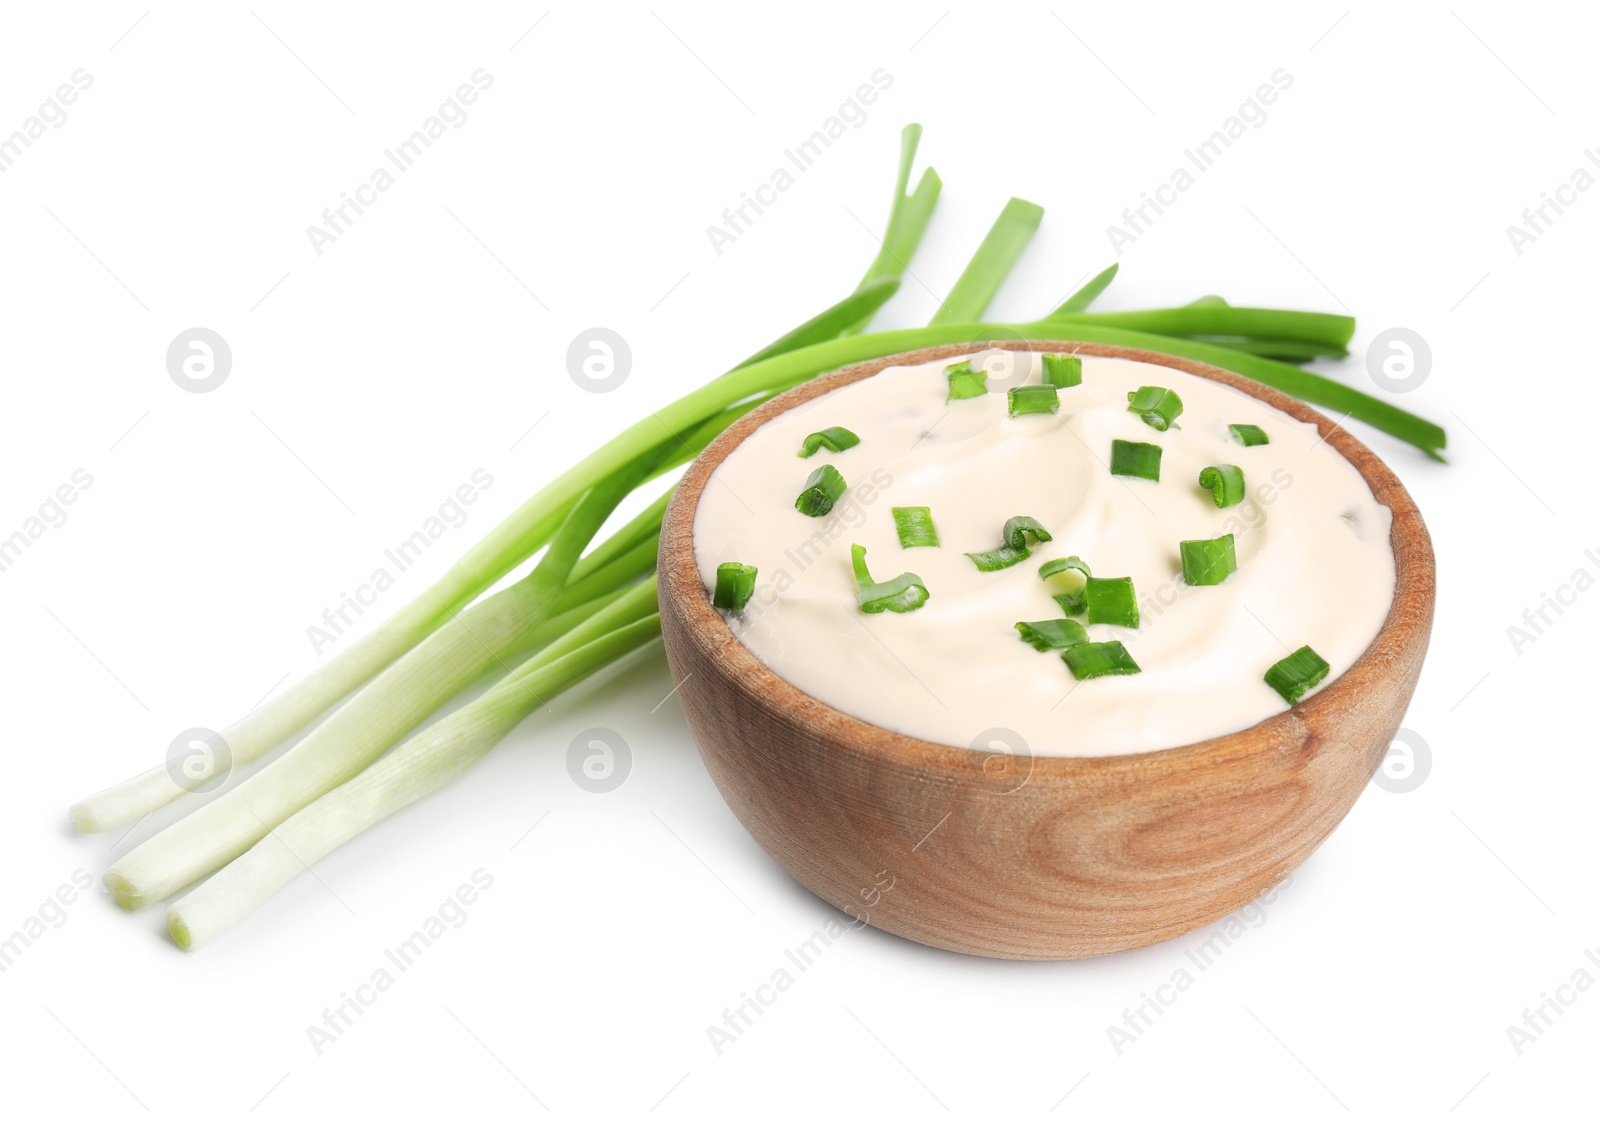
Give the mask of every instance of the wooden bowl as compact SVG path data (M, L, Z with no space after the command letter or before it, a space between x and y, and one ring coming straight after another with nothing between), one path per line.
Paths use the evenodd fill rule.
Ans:
M1269 889L1302 863L1343 818L1383 759L1413 694L1430 636L1436 572L1429 535L1412 499L1386 465L1345 430L1295 399L1231 372L1159 353L1065 341L1030 341L936 347L851 366L789 391L734 423L689 467L665 515L659 558L660 598L665 647L685 714L706 765L730 807L759 844L805 887L855 918L921 943L972 954L1013 959L1060 959L1096 956L1167 940L1225 916ZM754 429L791 407L882 370L971 353L981 346L1060 351L1065 343L1080 353L1157 363L1235 387L1318 429L1328 443L1358 469L1379 502L1390 508L1397 584L1391 609L1376 639L1350 669L1293 708L1237 733L1163 750L1127 755L1067 758L996 755L904 736L835 710L773 674L736 638L712 604L696 564L692 534L698 501L712 471Z

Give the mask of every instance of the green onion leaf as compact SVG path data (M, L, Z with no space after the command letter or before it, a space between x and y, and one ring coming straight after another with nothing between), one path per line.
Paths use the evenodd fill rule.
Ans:
M931 326L977 322L981 319L990 302L1037 229L1044 213L1042 207L1014 196L1008 202L937 312L929 322Z
M1161 447L1153 444L1113 440L1110 470L1113 475L1159 481L1160 475Z
M1083 625L1076 621L1063 619L1028 622L1019 622L1014 625L1023 641L1027 642L1040 652L1071 647L1089 642L1088 635Z
M1329 664L1307 645L1271 666L1264 675L1264 681L1271 686L1292 706L1326 677L1330 669Z
M968 360L945 367L949 388L947 402L983 396L987 393L986 382L988 376L987 371L982 369L974 370Z
M808 435L804 438L802 448L798 454L802 458L808 458L817 452L820 448L825 447L832 452L839 453L860 443L860 438L848 428L833 426Z
M1114 263L1089 281L1047 316L1047 320L1086 311L1093 302L1110 284L1119 270L1119 264Z
M1075 354L1066 354L1044 353L1042 357L1044 383L1059 389L1080 385L1082 381L1082 360Z
M1063 592L1053 594L1053 598L1067 617L1083 613L1086 608L1085 589L1087 581L1091 574L1090 567L1076 556L1046 561L1039 569L1040 578L1057 588L1065 588ZM1068 580L1056 580L1063 577Z
M1013 387L1008 392L1008 410L1011 418L1029 414L1053 414L1059 409L1059 402L1057 388L1051 385Z
M874 260L858 288L859 292L877 279L888 277L898 278L905 270L927 227L942 187L941 179L931 167L925 168L915 190L908 191L911 170L922 132L921 126L913 123L903 127L897 179L890 214L879 254ZM859 334L867 325L870 315L845 330L844 335Z
M1121 642L1113 640L1108 642L1088 643L1069 647L1063 652L1062 657L1075 679L1080 681L1110 675L1124 675L1140 673L1141 669L1129 654Z
M856 597L858 605L864 613L874 614L886 611L901 613L912 611L920 607L931 597L919 575L908 571L886 582L873 582L865 562L865 547L854 543L851 548L852 566L857 586Z
M1206 586L1220 584L1237 569L1234 536L1230 533L1214 539L1206 540L1186 540L1179 543L1183 577L1186 584L1193 586Z
M1348 353L1344 347L1287 339L1256 338L1222 335L1196 335L1182 337L1235 351L1290 363L1301 364L1320 357L1341 358L1346 357Z
M731 612L741 612L753 596L757 574L757 567L734 562L728 562L718 565L713 601L714 607Z
M981 572L992 572L1015 565L1029 557L1030 553L1028 542L1029 535L1037 542L1049 542L1052 536L1037 520L1026 516L1017 516L1007 520L1002 531L1002 545L997 549L966 553Z
M1253 424L1230 424L1228 428L1234 441L1243 446L1250 446L1265 445L1270 443L1268 436L1260 427Z
M844 477L830 464L825 464L811 473L795 503L796 508L807 516L818 517L828 514L847 487Z
M1128 410L1139 415L1146 424L1159 431L1166 431L1183 411L1182 402L1178 395L1169 389L1155 386L1143 386L1134 391L1128 392Z
M891 507L901 548L936 547L940 545L939 538L928 507Z
M1239 504L1244 498L1244 477L1241 469L1234 465L1213 465L1202 470L1198 478L1200 486L1210 490L1216 508L1225 508Z
M1108 578L1088 577L1083 592L1087 613L1087 623L1092 624L1102 623L1134 628L1138 627L1140 619L1132 577Z
M855 292L774 341L739 364L741 368L805 347L837 339L842 334L850 334L865 326L876 312L901 287L898 276L885 275L881 277L864 279Z

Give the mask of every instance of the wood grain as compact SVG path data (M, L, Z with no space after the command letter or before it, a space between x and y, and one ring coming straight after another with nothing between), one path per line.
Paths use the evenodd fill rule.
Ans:
M835 906L888 931L932 946L1005 959L1063 959L1107 954L1172 938L1225 916L1264 892L1305 861L1347 813L1384 757L1414 692L1431 630L1436 581L1430 538L1415 504L1385 463L1346 431L1299 401L1236 374L1180 358L1124 348L1051 340L988 344L1019 350L1067 350L1159 364L1228 384L1318 428L1329 445L1357 467L1379 502L1390 508L1397 583L1393 605L1378 636L1354 666L1298 706L1236 734L1155 752L1084 758L997 756L903 736L834 710L770 672L730 631L700 580L691 537L696 507L710 474L739 442L773 416L827 391L893 367L972 353L983 344L937 347L851 366L787 392L734 424L690 466L665 515L659 561L665 646L686 716L705 763L730 807L760 845L808 889Z

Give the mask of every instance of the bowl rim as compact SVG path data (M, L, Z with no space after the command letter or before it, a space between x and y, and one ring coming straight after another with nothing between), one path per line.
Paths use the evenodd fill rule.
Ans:
M734 634L701 579L694 549L693 530L699 499L713 472L736 447L766 422L805 402L893 367L912 366L988 350L1054 351L1143 362L1175 369L1233 387L1301 421L1315 425L1324 440L1359 472L1377 501L1392 511L1390 538L1397 580L1391 606L1376 636L1353 665L1298 704L1243 729L1187 744L1130 753L1066 756L1028 754L1028 780L1072 780L1090 773L1136 780L1141 773L1207 765L1243 754L1273 753L1335 723L1339 714L1358 705L1361 693L1378 688L1392 667L1407 665L1406 649L1428 639L1435 595L1435 566L1430 537L1415 502L1385 462L1341 425L1301 401L1240 374L1197 361L1148 350L1059 338L979 341L933 346L868 360L818 376L761 404L726 429L692 462L675 489L664 518L658 563L663 594L674 598L664 616L676 614L701 654L726 667L740 693L761 708L779 711L811 726L825 726L828 739L865 755L941 771L954 768L968 773L996 754L991 751L934 742L898 732L834 708L773 672ZM698 588L699 597L681 595Z

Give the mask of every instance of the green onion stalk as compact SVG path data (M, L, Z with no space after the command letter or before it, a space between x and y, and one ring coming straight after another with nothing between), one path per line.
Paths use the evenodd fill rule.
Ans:
M222 731L232 766L247 764L292 738L423 640L482 593L549 542L585 482L605 476L605 470L584 472L595 465L593 456L530 499L467 552L441 579L369 634L334 657L328 663ZM848 296L740 363L730 374L785 353L860 330L899 287L899 277L925 229L941 185L933 169L927 169L914 194L904 192L922 130L914 124L904 130L897 189L884 248L856 289ZM660 442L673 454L660 464L657 475L688 462L735 419L789 386L718 396L725 404L709 411L683 401L626 431L602 450ZM81 833L98 833L133 824L189 792L163 764L83 800L70 809L69 816ZM574 572L574 580L586 576L585 559Z
M227 930L310 865L379 821L447 783L488 752L523 719L551 698L660 635L654 578L635 587L510 672L486 692L411 738L389 755L312 802L308 802L216 875L168 909L168 929L179 946L189 951Z
M111 867L104 879L116 901L128 909L155 903L237 857L295 811L355 775L451 699L490 672L520 660L536 640L538 629L560 601L582 549L615 507L647 472L652 449L644 460L598 482L572 509L539 564L523 579L469 607L409 650L288 752L257 773L133 849Z
M246 764L309 728L311 732L280 758L131 851L106 874L115 898L129 908L152 904L212 873L213 877L169 909L169 927L180 947L196 947L230 927L317 858L459 774L546 700L650 642L659 629L653 575L661 519L671 489L589 553L579 556L612 511L636 488L687 463L741 415L787 390L846 365L931 346L1038 340L1068 357L1077 343L1110 344L1162 352L1213 364L1364 423L1437 457L1446 440L1439 425L1286 361L1343 351L1355 328L1349 316L1232 306L1215 296L1174 308L1100 314L1087 310L1117 274L1115 266L1100 273L1042 320L986 323L982 317L1040 222L1041 209L1020 199L1009 202L929 326L865 334L870 317L893 295L930 219L942 185L931 169L908 191L920 128L904 131L893 204L881 251L852 293L713 380L632 425L527 499L411 604L312 674L222 732L234 764ZM70 812L80 831L102 831L132 823L186 793L164 766L84 800ZM905 612L926 597L913 573L875 584L858 563L858 581L872 588L874 606ZM1078 644L1065 650L1075 674L1129 673L1132 661ZM433 721L450 700L489 677L498 680L475 700ZM486 598L482 594L538 554L528 575ZM1061 361L1061 379L1070 379L1072 363Z

